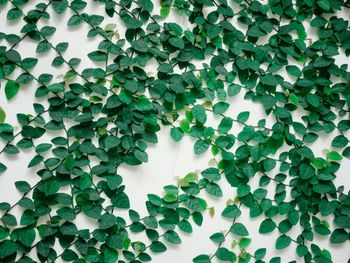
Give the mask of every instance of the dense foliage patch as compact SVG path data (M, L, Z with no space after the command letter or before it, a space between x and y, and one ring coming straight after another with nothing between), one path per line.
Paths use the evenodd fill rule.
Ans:
M202 226L204 211L214 212L200 193L205 192L217 198L223 197L222 184L230 184L235 197L229 200L221 215L232 223L228 231L213 233L208 241L218 244L216 251L205 251L191 260L196 263L208 263L215 259L226 262L285 262L278 256L274 257L263 247L253 251L248 247L251 241L250 230L240 218L244 206L251 217L263 217L259 230L261 237L272 232L279 233L274 246L278 251L293 246L296 250L296 261L332 263L332 253L317 244L317 236L326 236L332 244L346 243L344 250L349 249L350 209L350 195L334 182L342 159L350 157L349 138L350 73L347 65L338 65L335 57L350 55L350 39L349 22L338 15L342 12L349 13L349 0L270 0L266 2L251 0L163 0L159 3L151 0L103 0L95 1L104 6L105 14L85 13L88 1L49 0L38 3L32 8L29 0L0 0L1 14L11 22L23 23L20 32L0 33L0 80L7 100L11 101L25 84L35 88L34 114L17 113L18 126L6 122L6 109L0 108L0 136L4 144L0 154L20 155L23 150L30 149L34 156L27 167L38 175L38 183L31 185L25 181L16 181L16 189L24 195L15 203L0 202L0 262L149 262L155 254L165 252L168 244L180 245L182 233L191 233L193 224ZM146 202L148 214L142 215L132 209L118 168L122 165L140 165L148 160L147 146L157 143L157 131L170 125L170 136L177 142L190 135L194 140L193 151L198 155L210 151L217 163L200 172L191 172L179 178L177 184L164 186L164 196L150 193ZM88 26L87 38L100 39L99 45L87 56L97 67L78 70L82 58L67 58L65 54L70 45L66 42L54 42L50 39L57 29L50 24L50 17L69 12L67 29ZM243 94L245 100L251 100L266 113L266 119L256 120L248 111L238 112L236 117L226 113L231 106L228 99ZM35 76L33 70L41 56L49 51L55 53L51 66L58 69L65 64L69 69L60 81L47 71ZM22 57L18 44L26 38L36 42L37 57ZM327 135L333 138L324 156L315 155L312 144ZM191 27L187 28L167 20L170 11L189 20ZM76 221L78 215L89 217L95 224L95 229L82 229ZM115 18L119 25L103 23L106 16ZM145 232L147 240L138 240L133 233ZM1 176L6 176L6 163L0 163ZM308 39L308 31L314 31L318 39ZM219 125L213 125L207 120L214 116ZM128 210L129 218L121 216L120 210ZM151 75L146 71L150 65L156 66ZM20 207L21 215L14 214L14 207Z

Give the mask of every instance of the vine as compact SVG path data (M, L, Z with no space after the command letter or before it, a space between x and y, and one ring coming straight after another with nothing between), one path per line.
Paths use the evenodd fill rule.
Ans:
M246 210L251 218L260 217L259 233L263 236L272 232L278 233L274 248L281 250L294 246L298 260L309 262L333 262L331 252L319 244L318 236L327 236L331 244L349 243L350 237L350 197L344 187L334 184L341 160L350 157L350 148L347 133L350 128L349 111L350 98L348 65L339 65L335 56L340 54L347 57L350 53L349 21L339 16L341 12L349 12L350 3L344 0L270 1L262 3L254 0L163 0L159 3L152 0L92 1L104 7L105 14L89 14L84 11L90 3L80 0L49 0L32 6L30 1L16 0L0 0L1 13L9 21L23 24L20 33L0 33L0 80L4 85L5 97L10 103L25 84L35 87L34 115L27 113L17 113L18 126L6 122L6 109L0 106L0 136L3 142L0 154L18 155L27 148L34 154L27 167L38 175L38 181L32 185L25 181L16 181L15 186L23 196L12 205L7 202L0 203L0 262L149 262L155 254L165 252L168 244L181 245L181 233L193 233L193 224L201 226L207 212L215 215L215 210L203 196L203 191L215 198L225 198L221 186L228 184L232 192L220 216L230 221L229 230L213 233L208 241L216 244L216 249L187 260L197 263L210 263L216 259L226 262L283 262L280 256L266 258L267 249L262 247L253 251L249 247L253 237L240 216ZM146 202L147 212L144 216L132 208L132 199L126 193L120 165L140 165L148 161L147 147L158 142L157 133L168 125L173 141L180 142L184 136L192 137L194 154L200 155L210 151L214 161L206 169L181 176L176 183L164 186L164 195L150 193ZM78 70L82 58L67 58L68 42L54 43L51 39L57 29L50 24L50 17L68 13L67 28L89 27L87 37L100 40L99 45L87 56L97 67ZM37 76L33 70L40 59L33 57L23 58L19 44L28 38L37 43L36 50L38 56L51 50L55 55L50 66L63 70L59 81L48 71ZM243 94L244 98L263 110L267 118L258 120L248 111L238 111L230 100ZM313 151L313 144L325 137L333 138L324 156ZM189 21L188 29L167 20L170 12ZM81 229L77 222L80 215L94 221L94 229ZM117 25L103 23L107 16L121 22ZM7 176L5 163L0 163L0 176ZM310 30L316 31L317 39L307 38ZM156 67L156 72L147 73L148 67ZM17 206L22 213L18 216L13 211ZM128 210L128 217L123 216L122 210ZM147 240L138 237L143 231Z

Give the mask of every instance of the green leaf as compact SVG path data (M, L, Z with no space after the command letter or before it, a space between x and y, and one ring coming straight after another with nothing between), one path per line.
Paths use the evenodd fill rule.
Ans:
M159 241L155 241L153 242L152 242L150 246L150 250L155 253L161 253L166 251L167 250L166 246L161 242Z
M47 87L48 90L54 93L64 92L64 84L62 83L55 83L53 84L52 84L48 86Z
M202 254L192 259L194 260L191 260L195 263L211 263L211 260L209 256L207 255Z
M142 162L146 162L144 163L148 162L148 156L146 152L139 150L135 150L134 153L135 158L140 161Z
M199 212L195 211L192 215L193 221L199 226L201 226L203 222L203 215Z
M169 15L171 7L170 9L170 6L164 5L162 7L161 5L160 14L161 18L164 19Z
M23 15L23 11L21 9L17 8L14 8L10 9L7 13L7 17L6 15L7 20L11 21L14 20L18 19Z
M297 67L293 65L289 65L285 67L287 68L286 69L289 74L293 76L298 78L299 77L301 76L301 70Z
M223 113L229 108L229 104L225 102L220 102L216 103L214 106L213 104L213 109L214 113L219 115Z
M170 28L171 32L172 32L177 36L181 36L183 32L183 29L176 23L166 23L166 25Z
M205 123L207 118L205 110L203 106L201 105L195 105L192 109L192 114L195 119L200 123L203 124Z
M347 146L348 142L349 142L347 138L346 137L342 135L339 135L335 137L332 141L332 146L338 148L342 148L346 146Z
M315 170L311 165L304 163L302 163L299 168L300 176L303 180L309 179L315 176Z
M291 239L289 236L282 235L277 238L275 246L278 250L286 248L290 245L292 240Z
M290 93L289 96L289 100L291 101L294 106L298 107L299 103L299 99L298 96L293 93Z
M276 227L276 224L269 218L268 218L263 221L262 222L260 225L259 229L259 233L265 234L268 233L272 232Z
M0 242L0 258L4 258L9 256L13 254L18 250L18 246L13 241L9 240L4 240L6 241Z
M255 261L256 260L260 260L264 258L266 254L266 250L267 252L266 248L259 248L261 249L257 249L254 254Z
M170 64L164 63L163 63L159 65L158 70L159 72L168 73L173 73L173 68Z
M223 243L225 241L225 237L223 233L219 232L217 233L216 233L210 236L210 239L214 242L218 244Z
M334 219L334 223L343 228L345 228L350 229L350 216L345 216L345 215L343 216L338 216Z
M128 29L136 29L142 26L142 21L138 19L131 17L128 15L124 16L122 18Z
M2 172L6 171L7 167L2 163L0 161L0 173L4 173Z
M216 168L208 168L204 170L201 173L202 176L210 181L217 181L221 179L221 177L219 173L219 170Z
M173 37L168 40L170 45L179 49L183 49L184 47L184 42L181 38L175 37Z
M223 193L219 185L215 183L208 183L205 188L208 193L214 196L218 197L222 197L223 195Z
M227 248L222 247L218 249L216 253L216 256L219 260L224 261L231 262L235 262L236 258L236 256L233 252L228 250Z
M251 241L251 239L249 238L242 238L241 240L240 238L239 244L240 248L245 249L250 245Z
M207 203L204 199L200 198L193 197L186 199L185 203L187 206L189 208L194 211L200 212L201 211L205 211L207 208ZM198 223L197 221L196 223Z
M203 153L206 152L210 145L210 144L203 140L197 140L194 145L194 150L195 154L197 154L198 155Z
M80 25L84 20L83 17L82 17L78 15L74 15L70 17L67 23L67 24L69 27L76 26Z
M347 158L350 158L350 146L349 146L347 147L346 147L342 153L343 156Z
M21 57L19 53L15 50L10 50L6 52L5 55L5 56L9 61L17 63L21 62Z
M153 8L154 7L152 2L150 1L152 0L139 0L138 4L139 4L141 8L149 12L152 12Z
M239 209L236 205L230 205L226 207L223 211L221 215L224 217L229 218L233 218L231 219L239 217L241 215L241 211Z
M22 68L28 70L33 68L38 63L38 59L36 58L26 58L21 61Z
M55 194L59 189L60 188L60 184L58 182L55 178L51 178L53 179L50 179L44 182L44 191L47 196Z
M19 181L15 182L15 185L18 191L25 193L31 190L31 186L25 181Z
M248 120L250 113L251 112L246 111L244 112L242 112L238 114L237 118L238 122L243 123L244 123Z
M171 128L170 133L171 136L173 140L177 142L181 140L183 138L184 134L184 133L181 128L175 127L177 128L173 127L175 128Z
M114 226L117 222L117 218L113 215L109 214L104 214L99 220L99 228L102 229L107 229Z
M32 138L36 139L41 137L45 132L45 129L44 129L40 127L34 127L26 125L27 126L23 126L21 133L22 136L28 138Z
M221 121L218 127L218 131L220 134L224 134L228 132L232 127L233 123L233 120L232 119L228 117L224 117Z
M117 262L118 258L118 251L112 248L106 247L104 251L104 262L107 263L113 263Z
M131 44L131 45L135 50L139 52L144 53L148 51L148 46L146 42L144 40L140 39L139 40L133 41Z
M332 161L338 161L342 160L342 157L338 152L334 151L329 151L327 154L327 160Z
M250 186L248 185L240 184L237 189L237 195L238 197L242 197L247 196L250 192Z
M320 100L318 96L314 94L308 94L306 98L308 103L312 106L316 108L319 107L320 103Z
M37 46L36 51L38 53L43 53L49 51L52 47L49 42L48 43L45 39L44 41L39 42Z
M228 95L228 96L232 97L238 94L241 90L241 86L240 86L236 84L230 84L227 91Z
M1 226L0 227L0 240L4 239L5 238L9 235L10 232L8 228Z
M181 240L179 236L175 231L170 230L164 233L164 239L170 243L173 244L181 244Z
M43 36L48 37L55 33L56 29L55 27L49 26L45 26L43 27L42 27L40 31Z
M330 242L335 244L342 243L343 243L349 240L350 236L344 229L335 229L332 233L330 238Z
M24 211L21 217L20 224L24 226L35 224L37 222L37 218L35 216L34 212L31 210L28 209Z
M239 223L236 223L231 226L230 231L231 232L234 234L238 236L248 236L249 234L248 230L246 228L243 224Z
M4 123L4 122L6 118L6 114L2 107L0 107L0 124Z
M317 57L314 63L314 67L319 68L327 67L328 66L333 63L334 59L329 59L325 57L321 56L323 57Z
M61 217L63 219L68 221L73 220L77 217L76 216L73 209L72 209L68 207L64 207L57 210L57 215Z
M185 119L181 121L180 124L180 128L181 128L183 132L188 133L190 130L190 126L189 122Z
M276 86L278 83L277 79L274 76L270 75L265 75L261 77L260 76L260 80L263 84L272 86Z
M5 86L5 93L7 100L11 100L18 92L20 87L18 83L12 80L8 80Z
M185 219L181 221L178 224L179 227L183 232L188 233L192 233L193 231L191 224L186 220Z
M36 235L36 233L34 229L30 228L25 228L27 229L23 229L19 230L19 240L23 245L27 247L31 247L35 239Z
M105 52L101 51L93 51L88 54L88 56L91 60L100 62L101 61L106 61L107 59L107 54Z

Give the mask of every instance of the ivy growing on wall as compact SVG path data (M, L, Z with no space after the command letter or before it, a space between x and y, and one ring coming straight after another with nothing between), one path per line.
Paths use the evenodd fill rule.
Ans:
M227 204L224 210L219 212L230 224L228 231L213 233L207 241L217 244L216 251L206 251L187 262L208 263L217 259L224 262L287 262L277 254L273 255L263 247L254 251L249 246L253 238L262 238L272 232L278 233L274 248L281 250L291 247L296 250L295 261L333 263L331 252L317 243L317 236L324 236L333 244L344 243L349 250L350 228L350 195L334 182L343 158L350 158L349 138L350 73L347 65L339 65L335 58L340 54L346 56L350 55L350 40L349 21L338 16L340 12L349 12L350 2L342 0L270 0L266 2L250 0L164 0L160 2L148 0L99 0L94 2L104 6L105 14L86 13L85 9L90 1L74 0L54 0L40 1L33 6L29 0L0 0L1 15L11 22L23 24L19 32L0 33L0 78L3 96L11 102L24 85L30 85L37 99L32 103L35 114L17 113L18 124L6 123L6 108L0 107L0 137L4 143L0 153L11 157L29 149L33 156L27 167L38 179L35 185L21 180L14 184L23 197L13 204L0 200L0 262L148 262L167 249L168 244L180 245L182 233L192 233L194 225L202 226L203 213L214 212L201 193L205 192ZM193 138L193 151L197 156L210 151L216 163L203 170L181 175L176 183L164 186L164 193L150 193L146 202L147 214L141 215L132 208L132 196L126 195L120 165L141 165L148 160L147 147L157 143L157 132L169 126L171 138L178 143L185 136ZM65 53L70 44L51 40L56 30L49 19L68 12L67 28L88 28L87 38L99 39L99 45L87 56L97 67L78 70L82 58L69 58ZM55 54L50 67L61 69L63 64L69 68L60 81L48 72L32 73L40 57L49 51ZM228 99L242 94L265 112L266 118L258 120L247 111L240 112ZM247 210L251 218L263 218L259 228L260 237L253 236L240 215ZM25 39L35 42L37 57L24 57L18 44ZM325 155L316 155L312 145L326 136L333 138ZM94 221L95 229L81 229L76 219L80 214ZM167 19L171 12L189 21L190 27L186 28ZM234 197L225 201L221 187L228 183ZM120 20L117 25L103 23L106 16ZM0 163L1 176L8 176L6 163ZM310 30L316 33L317 39L307 38ZM148 73L148 65L156 65L154 72ZM145 232L144 240L132 233ZM238 113L234 116L227 113L230 107ZM128 210L128 217L121 216L120 210ZM209 118L217 120L219 125L211 125ZM13 213L19 207L20 214Z

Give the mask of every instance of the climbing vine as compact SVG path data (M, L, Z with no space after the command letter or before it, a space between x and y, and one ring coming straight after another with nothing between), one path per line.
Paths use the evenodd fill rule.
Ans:
M208 263L217 260L225 262L286 262L276 253L267 253L265 246L253 251L249 246L253 238L262 238L272 232L279 233L274 245L277 250L295 249L295 261L333 263L331 252L318 244L318 236L326 236L330 243L343 245L345 250L349 249L350 232L350 197L344 186L337 185L335 180L343 158L350 158L349 138L350 73L346 64L340 65L338 55L348 57L350 50L349 21L339 15L343 13L349 14L350 1L340 0L272 0L266 1L244 0L123 0L119 1L107 0L84 1L50 0L33 3L27 0L0 0L0 14L10 22L21 24L20 32L0 33L0 79L3 97L11 103L25 85L29 85L35 96L32 113L17 113L17 125L6 122L6 107L0 107L0 136L3 142L0 154L11 156L30 151L33 156L27 167L38 179L33 185L25 181L17 181L14 186L23 196L13 204L0 200L0 262L148 262L167 249L168 244L180 245L182 233L192 233L194 225L201 226L207 212L214 214L215 210L203 196L203 191L227 204L218 213L229 222L206 240L217 245L215 251L205 251L187 262ZM178 143L185 136L192 138L194 154L199 155L210 152L213 159L205 170L181 175L175 183L164 186L163 193L149 193L146 200L147 213L143 215L132 209L132 196L126 195L120 165L140 165L148 161L147 147L158 142L157 133L168 126L171 138ZM88 28L86 39L98 39L98 46L87 55L96 67L84 68L79 57L68 57L69 43L52 41L56 29L50 19L68 12L67 30ZM265 113L265 118L259 120L248 111L242 111L230 100L242 95ZM50 67L61 70L61 79L48 72L37 74L34 70L42 54L54 54ZM248 211L251 218L262 218L259 228L260 237L252 236L241 215ZM24 39L36 43L36 57L24 57L19 46ZM314 144L326 137L332 141L322 155L313 150ZM77 222L79 216L89 217L94 223L94 229L82 229ZM85 11L90 4L102 5L105 13L89 13ZM169 20L170 13L189 21L187 27ZM228 184L233 192L229 197L223 195L222 186ZM0 163L0 176L8 176L6 163ZM104 23L106 16L114 19L117 23ZM145 232L144 239L134 234ZM310 39L310 31L318 37Z

